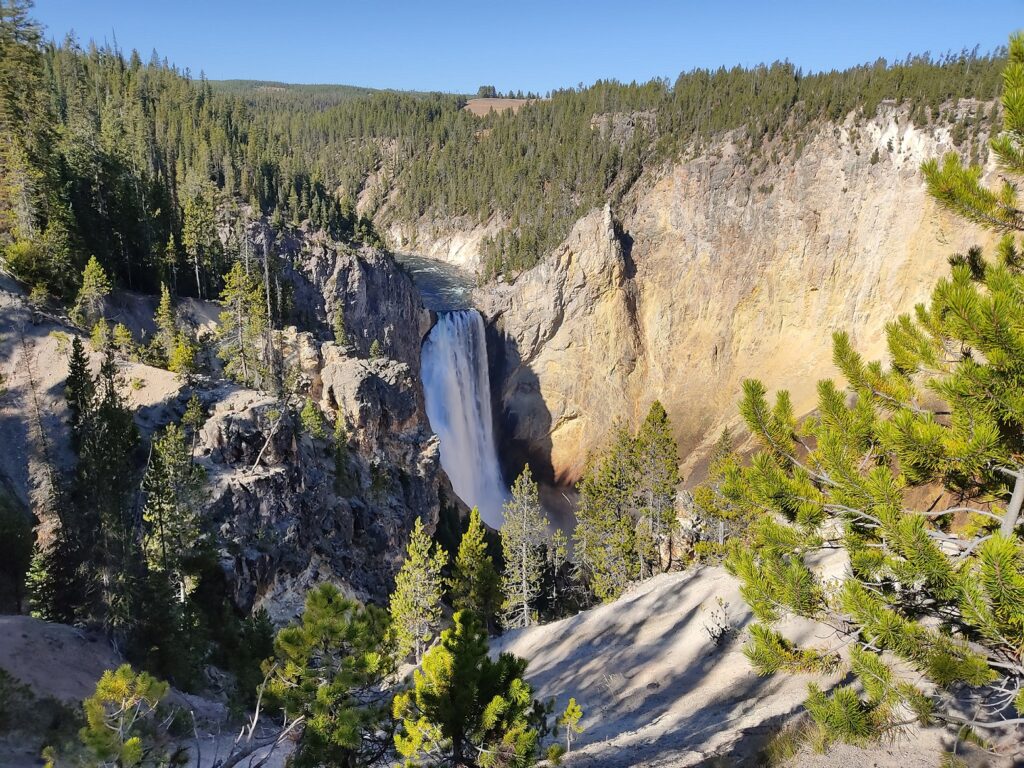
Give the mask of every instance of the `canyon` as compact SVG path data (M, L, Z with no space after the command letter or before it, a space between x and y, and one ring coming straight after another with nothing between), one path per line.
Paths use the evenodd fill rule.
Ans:
M817 124L800 149L767 146L756 159L729 133L677 160L648 169L622 200L584 215L557 249L517 278L478 289L475 298L488 323L495 409L504 452L530 461L537 476L561 486L578 479L589 453L601 446L616 418L635 426L655 398L664 404L674 424L689 485L702 479L707 452L724 427L740 427L736 405L744 378L759 377L769 389L789 388L797 414L813 409L817 380L836 374L831 362L831 332L848 329L856 348L869 360L884 355L886 323L925 299L953 253L992 239L950 218L927 196L919 168L923 160L957 150L947 127L915 128L905 110L883 106L876 118ZM465 267L480 266L473 248L495 223L420 222L414 240L423 253Z

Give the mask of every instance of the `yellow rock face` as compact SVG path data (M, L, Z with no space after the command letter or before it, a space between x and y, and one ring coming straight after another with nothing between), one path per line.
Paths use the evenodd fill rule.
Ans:
M951 149L946 130L926 134L892 115L861 125L852 143L849 126L825 126L803 149L756 173L726 139L690 160L673 164L642 182L620 209L621 224L614 224L609 210L595 211L580 221L559 249L511 286L493 292L487 310L506 339L509 360L502 374L502 399L515 438L530 446L535 457L549 453L555 478L565 481L578 477L588 452L601 444L616 417L636 424L656 397L663 402L675 426L686 468L692 468L725 424L739 424L736 406L744 378L759 377L770 389L789 388L798 414L814 408L816 381L837 374L831 363L831 333L848 329L857 348L871 359L884 356L884 324L927 298L953 252L992 239L940 212L925 193L919 163ZM878 162L868 159L877 147Z

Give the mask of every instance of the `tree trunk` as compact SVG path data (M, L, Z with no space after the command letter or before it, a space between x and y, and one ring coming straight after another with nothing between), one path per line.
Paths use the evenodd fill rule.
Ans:
M194 257L194 262L195 274L197 289L197 296L200 300L203 298L202 293L202 289L200 277L199 262L199 255L197 252Z
M1012 471L1003 469L1003 474L1014 477L1015 481L1013 492L1001 525L1000 533L1005 536L1012 536L1016 528L1024 498L1024 472L1018 471Z

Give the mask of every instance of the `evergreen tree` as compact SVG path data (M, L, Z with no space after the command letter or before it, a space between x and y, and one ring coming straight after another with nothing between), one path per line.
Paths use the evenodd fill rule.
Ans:
M478 511L474 506L470 513L468 528L462 537L453 566L453 574L449 584L452 603L455 610L468 610L480 617L486 628L493 619L500 603L499 577L492 559L488 553L484 527Z
M486 635L472 612L455 613L453 627L442 633L441 642L426 654L421 670L415 670L413 688L395 695L393 712L400 725L394 739L399 753L414 765L424 760L454 768L476 768L482 765L499 766L504 765L527 766L535 764L540 737L533 711L533 691L523 678L527 662L504 652L495 660L489 659Z
M637 535L636 539L641 579L646 574L652 575L662 567L661 548L668 543L676 520L675 505L675 492L680 480L678 472L678 450L667 414L661 403L655 399L634 441L635 503L638 509Z
M42 30L30 17L31 3L26 0L10 0L0 5L0 143L0 244L5 245L11 240L29 241L37 234L41 216L44 210L47 182L53 182L50 154L52 138L51 118L46 104L37 99L44 86L44 60L40 50Z
M202 528L201 514L205 497L204 489L205 473L194 461L183 429L172 422L153 441L151 460L142 484L147 497L143 511L144 532L143 543L147 564L151 571L162 574L175 586L177 600L183 604L189 591L188 566L204 546L205 533Z
M214 202L212 190L205 185L186 198L183 210L182 243L192 264L195 278L197 298L203 298L208 273L218 265L221 248L221 244L218 236Z
M88 327L92 327L97 321L102 319L104 300L111 290L111 283L104 270L95 256L91 256L83 272L81 284L72 313L78 322Z
M268 323L262 289L255 277L246 272L241 262L235 262L226 277L220 300L223 309L217 329L218 355L224 362L224 373L244 385L258 387L265 379L265 365L259 358L256 351L261 348Z
M124 358L130 359L135 355L135 346L134 339L129 329L122 323L117 323L112 330L111 335L110 342L114 350Z
M26 575L31 565L33 553L33 537L31 519L27 514L13 504L9 504L4 497L0 495L0 603L7 612L21 613Z
M90 343L94 351L100 353L104 353L112 347L111 329L105 318L101 317L92 328L90 336Z
M156 327L156 333L153 340L154 345L158 349L163 360L168 361L174 356L179 337L174 310L166 283L161 283L161 291L160 300L154 316L154 323Z
M177 291L177 279L178 255L174 240L173 234L169 234L163 251L162 274L166 275L170 280L176 291ZM162 290L166 283L162 281L161 286Z
M817 414L800 430L815 441L805 456L788 397L781 392L773 409L760 382L745 382L741 413L763 448L724 490L738 503L760 508L750 547L735 546L726 564L743 581L743 593L760 623L753 626L747 654L762 673L835 667L837 660L791 643L771 626L789 612L823 621L841 630L851 643L850 670L861 686L843 686L829 695L812 684L806 706L824 741L858 742L883 736L907 720L954 725L961 735L1020 723L1024 702L1019 683L1024 677L1024 543L1021 539L1021 504L1024 499L1024 426L1022 358L1017 331L1024 319L1024 273L1014 237L1005 236L991 262L977 249L951 258L952 276L938 282L930 302L886 325L890 367L863 361L844 332L834 335L834 362L849 383L852 399L831 381L819 382ZM941 177L935 163L923 166L931 193L950 208L1002 232L1011 227L1004 204L1013 205L1012 190L990 193L973 184L981 170L971 169L966 182L948 162ZM1003 99L1008 131L993 140L993 149L1009 173L1022 138L1013 115L1024 98L1024 38L1013 37ZM845 543L851 574L839 589L829 589L810 568L808 559L830 539ZM914 487L944 488L955 501L946 508L914 509ZM896 659L918 672L916 680L896 673Z
M349 341L345 326L344 313L342 308L338 308L334 314L333 330L335 342L343 347L348 347Z
M138 436L132 415L120 391L121 381L112 352L108 349L94 383L94 396L87 410L80 415L75 439L78 446L78 457L71 497L74 501L74 523L70 526L90 561L82 576L93 584L86 590L100 598L96 608L109 628L122 635L131 626L134 590L141 565L136 538L137 528L131 511L130 494L133 488L132 456L137 444Z
M433 546L430 537L424 530L421 519L417 519L408 544L406 559L396 578L396 586L390 600L390 613L395 637L397 657L402 660L412 653L418 665L422 659L424 651L432 638L440 620L443 591L442 570L447 562L447 556L442 548Z
M80 445L83 420L90 411L95 393L95 382L91 373L89 357L79 336L75 335L72 338L68 367L68 374L65 381L65 399L68 409L72 446L77 451Z
M167 694L170 686L143 672L137 673L126 663L117 669L105 671L97 684L95 693L83 702L86 725L80 732L81 740L97 765L127 768L140 764L147 755L147 750L143 737L147 724L155 715L157 707Z
M727 427L722 431L709 458L708 475L705 481L694 490L694 504L706 529L702 535L705 540L697 543L697 555L720 559L725 554L727 540L738 536L745 537L751 521L757 514L756 508L750 504L738 503L728 489L733 484L741 482L742 466L740 460L733 447L732 431Z
M504 520L500 531L504 564L502 587L504 598L502 609L504 625L508 628L517 628L529 626L535 622L537 600L541 593L546 554L545 545L547 540L546 521L540 506L538 486L533 480L529 467L525 468L512 486L512 498L504 505Z
M633 441L626 429L617 427L607 450L591 461L579 485L579 502L577 510L577 524L573 535L575 559L581 580L599 600L610 601L619 596L628 584L639 576L639 561L636 554L636 528L633 516L635 477Z
M558 719L558 725L564 729L566 738L566 752L571 752L573 742L577 740L580 734L584 732L585 728L579 725L583 715L582 709L578 704L575 698L570 697L567 706L563 713Z
M1009 59L1003 72L1004 90L1002 97L1004 122L1002 131L989 144L1000 168L1007 176L998 189L988 189L982 182L983 169L976 165L965 165L955 151L948 153L940 163L934 159L927 161L922 167L929 193L943 206L965 219L998 232L1024 232L1024 219L1016 185L1010 179L1024 176L1024 114L1020 101L1024 96L1024 35L1016 34L1010 38Z
M198 369L198 360L199 348L188 333L180 330L176 335L172 349L167 361L167 369L178 375L184 382L189 383Z
M313 398L306 396L300 415L300 419L304 429L313 437L317 439L321 439L325 437L326 433L323 418L319 409L312 399Z
M305 608L299 622L281 630L274 641L276 658L266 691L281 704L290 717L305 716L305 724L293 762L296 767L334 765L354 768L389 765L393 729L390 719L391 698L386 681L394 670L394 655L388 639L388 617L386 612L373 606L364 607L344 597L331 584L323 584L307 593Z

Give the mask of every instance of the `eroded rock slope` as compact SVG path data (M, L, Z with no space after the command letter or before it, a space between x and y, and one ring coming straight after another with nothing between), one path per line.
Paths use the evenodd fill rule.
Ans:
M757 164L724 136L688 159L666 165L642 178L613 218L609 210L595 210L578 222L562 245L511 286L496 286L481 298L500 342L498 393L510 439L526 445L540 464L549 457L555 478L566 481L577 477L589 451L601 444L616 417L637 423L655 397L663 401L674 423L683 454L712 442L726 423L734 422L743 378L760 377L770 389L789 387L798 413L812 409L816 381L832 374L830 333L847 328L857 348L871 358L884 353L884 323L926 298L951 254L982 240L979 233L941 213L927 196L919 170L922 161L954 148L946 129L918 129L892 109L865 124L821 125L798 153Z

